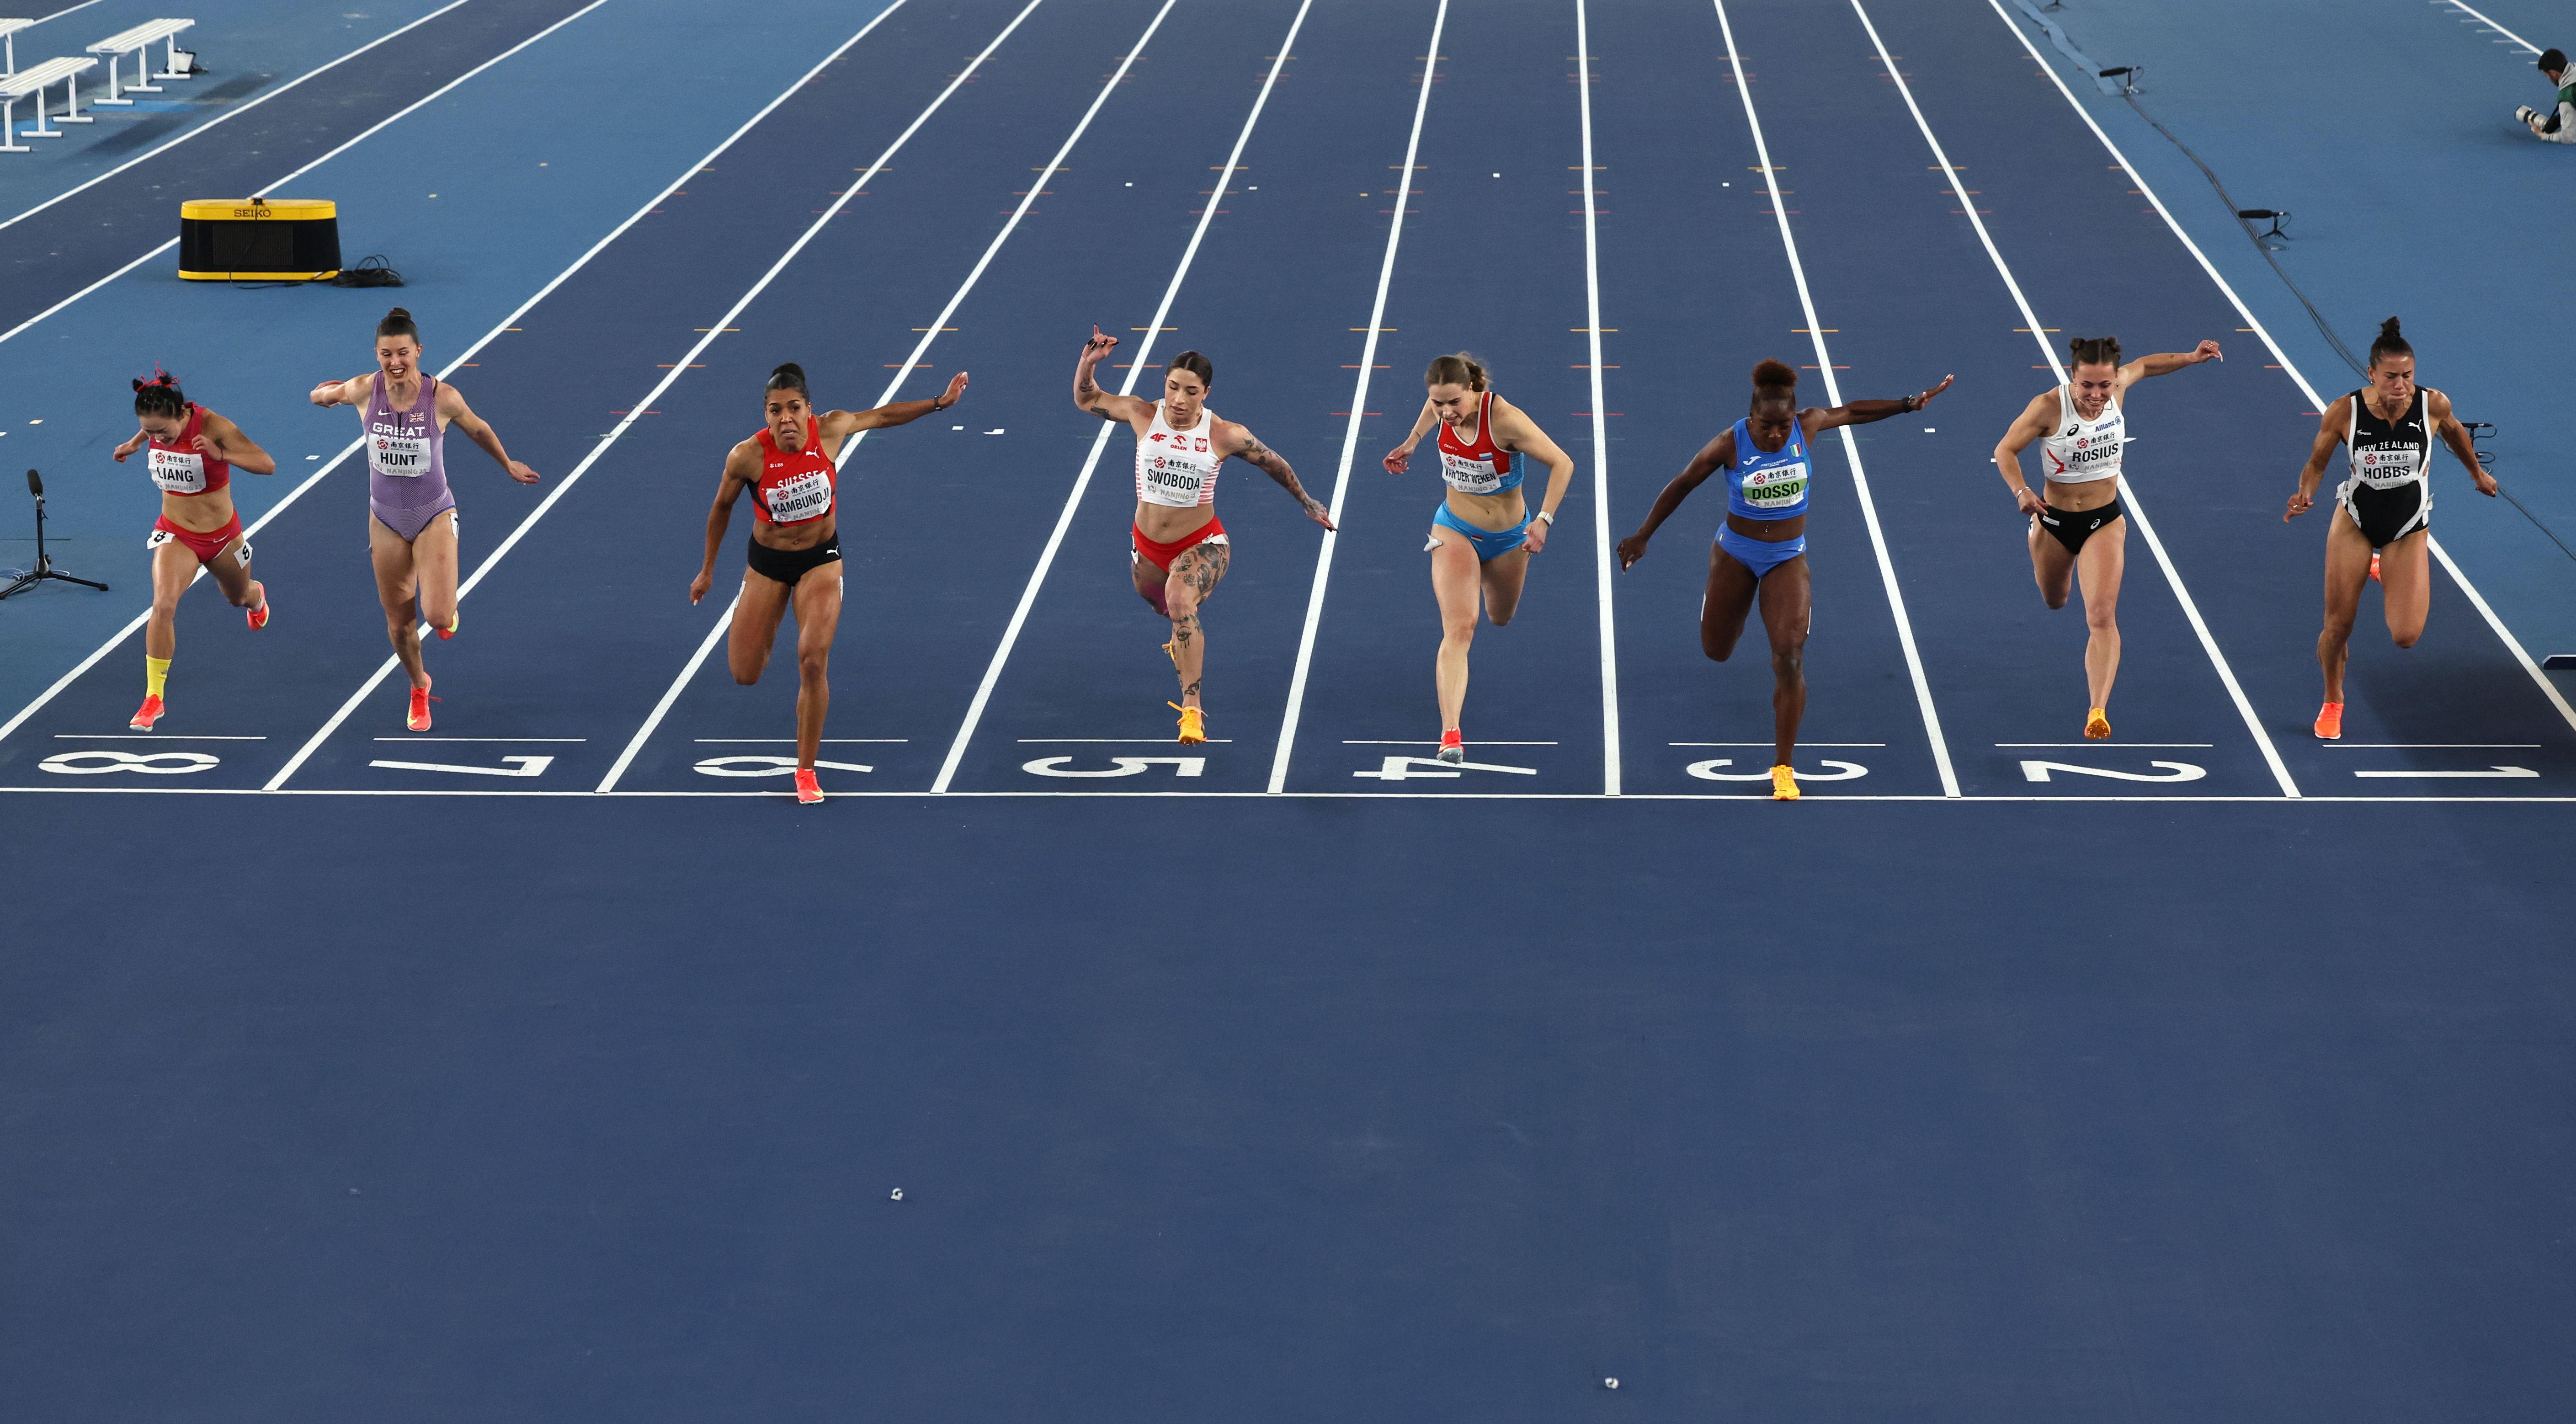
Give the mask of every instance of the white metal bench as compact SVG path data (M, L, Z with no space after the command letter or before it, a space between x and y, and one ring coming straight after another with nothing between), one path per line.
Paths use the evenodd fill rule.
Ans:
M38 23L37 20L25 18L0 18L0 52L5 52L5 70L0 70L0 75L15 74L14 51L14 36L17 31L29 28Z
M32 96L36 103L36 123L22 135L29 138L60 138L62 133L48 124L42 90L59 82L66 91L65 111L58 120L65 123L89 123L94 119L77 111L76 75L96 67L95 57L65 57L49 60L28 69L0 77L0 152L33 151L17 140L21 134L14 118L14 102Z
M146 82L150 79L186 79L191 73L179 69L175 38L179 33L194 26L194 19L158 18L136 26L85 47L89 54L106 58L110 69L106 97L94 98L94 105L130 106L134 101L119 97L121 92L161 93L160 86ZM163 71L156 74L149 71L148 48L155 42L167 42L169 55ZM130 52L136 56L136 81L119 87L119 58Z

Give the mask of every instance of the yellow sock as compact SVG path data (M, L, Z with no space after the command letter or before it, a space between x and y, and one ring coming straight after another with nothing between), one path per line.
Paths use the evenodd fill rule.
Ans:
M166 679L171 663L170 659L154 658L147 655L146 661L147 675L147 696L158 697L163 695Z

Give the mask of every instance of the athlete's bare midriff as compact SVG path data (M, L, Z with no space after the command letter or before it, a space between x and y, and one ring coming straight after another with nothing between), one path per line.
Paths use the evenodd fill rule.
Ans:
M837 533L837 512L818 519L787 525L773 524L754 513L752 538L765 547L788 552L808 550L827 542Z
M235 516L235 509L228 486L189 496L164 491L161 506L161 516L193 533L210 534L225 527Z
M2050 507L2066 513L2084 512L2110 504L2117 498L2117 479L2069 483L2044 480L2043 498Z
M1803 513L1781 519L1765 520L1731 512L1726 517L1726 527L1750 539L1761 542L1783 542L1803 535L1807 515Z

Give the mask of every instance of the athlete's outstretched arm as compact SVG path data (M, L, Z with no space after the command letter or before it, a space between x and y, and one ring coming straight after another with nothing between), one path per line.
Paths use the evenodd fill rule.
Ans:
M1993 458L2000 474L2014 494L2018 507L2023 514L2036 515L2045 503L2040 495L2031 489L2020 469L2018 457L2021 451L2044 436L2053 425L2059 413L2056 394L2053 390L2035 397L2010 427L1993 452Z
M1407 439L1382 459L1383 466L1391 473L1400 474L1406 473L1410 456L1424 436L1429 433L1437 421L1437 416L1427 396Z
M1620 541L1615 548L1622 573L1644 556L1651 537L1697 487L1716 471L1731 465L1736 457L1731 426L1702 448L1676 477L1663 488L1646 518L1635 533Z
M2465 426L2457 420L2448 397L2440 391L2430 391L2428 402L2433 423L2442 440L2470 472L2480 493L2493 498L2499 493L2499 485L2478 460L2474 445Z
M1102 334L1096 326L1092 336L1082 349L1074 381L1074 398L1078 407L1105 420L1133 423L1150 417L1153 404L1135 397L1106 393L1096 382L1092 371L1118 344L1118 338Z
M2296 489L2287 502L2284 523L2309 511L2313 506L2313 497L2335 448L2344 439L2351 417L2350 396L2331 402L2324 414L2309 457L2300 472Z
M1955 376L1945 376L1942 382L1927 390L1896 400L1871 399L1854 401L1833 408L1810 408L1800 413L1807 433L1811 435L1842 426L1865 424L1920 410L1952 384Z
M365 400L371 379L368 375L337 381L324 381L313 388L308 396L312 403L325 408L340 404L358 404Z
M1310 519L1329 531L1336 528L1325 505L1305 491L1289 463L1245 428L1236 426L1241 442L1232 453L1267 474L1294 498Z
M961 400L969 379L967 372L960 372L952 377L944 393L933 399L897 402L856 412L836 410L823 413L819 418L820 435L837 441L860 430L900 426L955 405Z
M273 475L276 470L275 460L227 418L209 414L193 444L198 452L224 461L236 469L260 475Z
M695 606L712 586L712 568L729 524L732 507L742 491L757 481L761 473L761 458L756 441L746 441L736 446L728 453L707 521L702 567L690 586L690 601Z
M461 430L480 448L502 466L511 479L522 484L534 484L541 478L532 468L509 457L497 433L472 411L455 387L443 382L437 386L438 414L446 419L454 429Z
M2185 367L2213 360L2224 361L2218 342L2204 339L2190 353L2158 353L2146 355L2124 365L2119 372L2123 389L2139 380L2167 374Z
M1525 537L1525 545L1532 554L1542 552L1558 508L1574 475L1575 462L1522 411L1497 396L1492 403L1493 434L1496 445L1547 464L1551 473L1538 514L1531 519Z

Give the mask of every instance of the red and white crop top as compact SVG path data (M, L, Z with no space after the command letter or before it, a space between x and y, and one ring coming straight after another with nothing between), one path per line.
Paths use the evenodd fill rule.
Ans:
M763 453L763 468L751 491L758 514L773 526L810 522L830 514L834 507L835 465L822 448L818 419L808 416L805 447L793 453L778 447L770 430L764 427L757 437Z
M230 481L230 463L195 450L193 442L202 432L207 412L192 402L188 407L188 419L175 439L167 442L155 437L148 440L149 473L156 486L166 493L191 497L227 487Z

